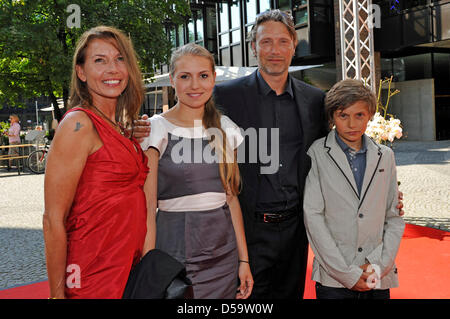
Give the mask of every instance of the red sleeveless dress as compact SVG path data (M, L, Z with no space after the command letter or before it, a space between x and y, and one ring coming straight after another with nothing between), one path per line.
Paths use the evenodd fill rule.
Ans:
M89 110L78 108L74 108L67 112L80 110L85 112L91 119L103 143L102 147L87 158L66 223L67 241L67 267L65 293L67 298L121 298L131 269L140 259L146 233L146 202L143 187L148 172L147 159L136 140L131 140L121 135L116 131L104 120Z

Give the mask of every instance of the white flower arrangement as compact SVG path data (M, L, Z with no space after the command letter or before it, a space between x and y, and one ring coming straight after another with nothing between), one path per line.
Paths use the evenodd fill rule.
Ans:
M366 131L366 134L378 143L385 143L388 141L393 144L395 138L400 139L403 134L400 119L395 119L392 115L388 121L378 112L376 112L372 120L368 124Z
M368 122L367 128L365 133L370 137L376 142L380 144L386 144L390 141L391 147L395 139L399 139L403 136L403 132L400 119L396 119L393 114L388 114L387 112L390 99L392 96L400 92L399 90L391 91L392 75L391 78L384 80L380 81L379 92L378 90L377 107L376 112L372 120ZM381 102L381 86L386 82L388 82L388 95L386 105ZM385 119L389 115L389 120Z

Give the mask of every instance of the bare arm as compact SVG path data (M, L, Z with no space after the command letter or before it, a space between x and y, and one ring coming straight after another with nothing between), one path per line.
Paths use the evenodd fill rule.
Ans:
M227 195L227 203L230 209L233 227L235 232L237 244L239 261L240 294L238 293L236 297L238 299L245 299L249 297L252 291L253 285L253 280L250 269L248 253L245 234L241 208L237 196Z
M155 248L156 242L156 220L157 198L157 186L158 170L159 154L158 150L153 148L149 148L145 153L148 158L148 163L149 171L144 187L144 191L146 196L147 208L147 232L144 244L142 256L143 256L149 251Z
M48 276L50 288L50 298L64 298L66 268L67 236L66 235L65 222L71 207L80 176L83 170L88 155L92 153L98 145L99 138L93 129L92 124L88 116L81 112L75 112L67 115L57 130L48 155L45 178L45 211L43 217L43 227Z

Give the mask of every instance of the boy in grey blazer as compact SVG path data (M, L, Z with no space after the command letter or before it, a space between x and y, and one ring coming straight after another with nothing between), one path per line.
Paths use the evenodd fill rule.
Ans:
M330 126L336 126L327 136L314 142L307 152L311 159L311 169L306 180L304 199L304 221L310 245L315 255L312 278L316 283L316 295L318 299L368 298L381 299L388 299L390 294L389 288L398 287L397 269L394 263L404 229L404 222L396 207L398 200L398 190L394 154L390 148L377 144L364 134L368 122L375 112L376 106L376 97L361 81L347 79L339 82L328 92L324 103Z

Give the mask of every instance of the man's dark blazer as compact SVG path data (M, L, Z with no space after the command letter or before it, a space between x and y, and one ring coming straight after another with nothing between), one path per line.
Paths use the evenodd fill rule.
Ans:
M251 75L237 79L217 84L214 90L214 99L218 108L241 128L245 130L252 127L257 129L261 127L260 123L263 123L261 119L262 114L259 107L263 98L258 92L257 79L257 70ZM292 86L301 121L303 142L299 160L298 180L300 204L302 208L304 186L306 177L310 168L310 160L306 153L311 144L317 139L325 136L327 131L323 105L324 93L320 90L292 77ZM252 243L252 227L254 223L254 213L257 199L260 180L260 163L239 163L243 187L239 199L243 214L248 245ZM248 155L249 147L248 138L246 135L245 151Z

